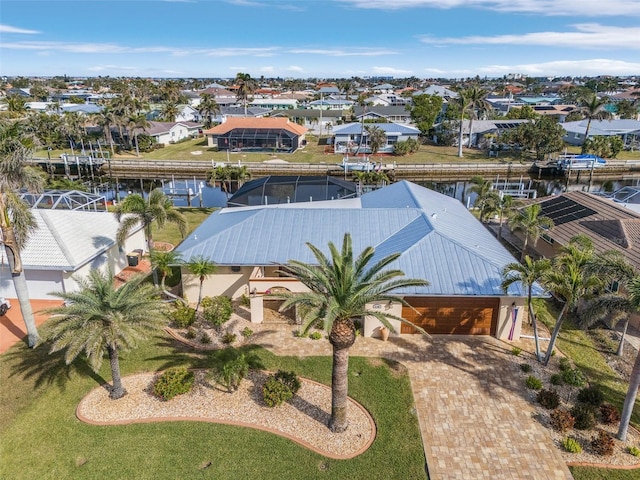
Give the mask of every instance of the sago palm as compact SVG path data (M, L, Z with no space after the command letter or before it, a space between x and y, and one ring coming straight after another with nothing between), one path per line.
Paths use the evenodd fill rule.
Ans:
M52 340L51 353L65 349L65 361L68 365L81 353L85 354L92 369L98 372L106 352L109 358L113 383L110 390L110 397L115 400L127 394L120 377L119 352L135 348L138 342L166 325L165 308L154 286L144 282L144 276L139 275L131 279L119 288L116 289L112 272L106 271L92 270L87 278L75 278L81 289L74 292L60 292L54 294L65 301L65 305L47 310L53 315L47 325L47 337Z
M351 236L345 233L341 250L329 242L330 258L314 245L307 243L318 263L312 265L291 259L281 272L298 280L308 288L309 292L297 293L278 293L273 296L284 300L279 310L283 311L298 306L305 312L301 329L305 332L317 322L321 322L333 348L332 387L332 409L328 427L335 432L343 432L348 428L347 409L349 350L356 338L355 320L368 316L375 318L391 331L395 331L389 319L409 322L386 311L370 308L369 304L376 302L395 302L406 304L404 300L391 292L407 287L428 285L426 280L403 278L404 273L398 269L385 269L399 257L400 253L392 254L372 263L375 253L374 247L367 247L358 256L354 258Z

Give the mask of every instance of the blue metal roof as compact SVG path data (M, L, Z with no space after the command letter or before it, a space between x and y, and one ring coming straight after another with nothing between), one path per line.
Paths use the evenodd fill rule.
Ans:
M310 263L316 261L305 242L311 243L327 253L329 241L339 246L346 232L352 235L354 251L359 252L370 245L376 248L376 260L395 252L401 252L401 256L391 266L402 270L407 277L427 279L430 286L404 289L398 294L433 295L465 295L498 296L503 295L500 285L502 281L501 272L505 265L517 261L460 202L452 198L406 181L402 181L364 195L359 199L253 207L237 207L216 211L177 248L187 262L195 256L203 255L220 265L249 266L283 264L292 259ZM508 292L519 297L526 294L517 284Z

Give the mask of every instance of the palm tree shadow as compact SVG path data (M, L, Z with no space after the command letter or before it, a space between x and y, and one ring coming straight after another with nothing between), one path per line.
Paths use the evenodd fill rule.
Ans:
M67 365L64 358L64 351L49 353L50 344L44 343L33 349L25 347L13 348L4 354L7 363L11 365L9 377L19 376L24 380L34 380L36 388L47 386L56 386L63 392L68 382L72 381L74 375L78 375L90 377L99 385L108 383L101 375L93 371L83 357L79 356L72 363Z

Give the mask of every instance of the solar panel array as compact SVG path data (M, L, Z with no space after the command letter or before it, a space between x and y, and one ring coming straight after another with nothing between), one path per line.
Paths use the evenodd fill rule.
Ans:
M566 197L560 196L541 203L542 209L541 215L551 218L556 226L576 220L588 217L597 213L596 211L578 203Z

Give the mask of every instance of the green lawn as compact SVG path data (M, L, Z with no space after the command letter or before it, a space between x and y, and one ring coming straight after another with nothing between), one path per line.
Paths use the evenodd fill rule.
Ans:
M364 358L352 358L350 369L350 395L365 406L374 417L379 431L375 441L367 452L351 460L327 459L281 437L252 429L196 422L169 422L120 426L91 426L79 422L74 415L75 408L85 394L110 377L107 361L98 375L91 373L83 362L78 361L69 367L64 367L60 354L48 356L46 344L31 351L20 344L0 357L0 402L3 408L0 418L0 479L59 479L133 478L139 479L213 478L218 479L253 478L265 479L302 478L342 478L370 480L376 478L425 479L424 456L417 420L412 411L413 399L408 376L392 368L385 362L374 363ZM162 335L143 343L138 350L123 355L121 366L123 374L163 369L176 365L202 368L214 365L220 353L191 353ZM262 348L253 348L266 369L294 369L298 374L328 384L330 380L330 357L293 358L275 356Z
M187 230L185 237L195 230L216 208L200 208L176 207L176 209L185 215L188 223ZM168 242L176 246L182 241L182 237L176 225L167 221L162 229L158 228L155 223L153 227L153 239L156 241Z

